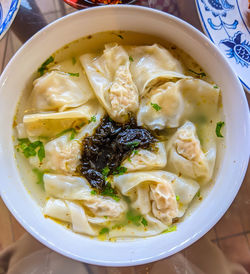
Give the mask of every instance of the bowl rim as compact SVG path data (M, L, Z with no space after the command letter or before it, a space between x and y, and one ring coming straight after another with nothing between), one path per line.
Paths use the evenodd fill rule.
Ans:
M246 148L244 166L242 166L242 171L238 179L238 183L235 192L231 193L230 199L225 203L218 210L208 224L206 224L204 229L199 231L180 245L168 251L162 252L153 256L135 260L119 261L107 261L88 259L84 258L84 260L78 256L60 247L54 245L43 237L38 231L34 230L28 225L20 214L19 215L6 194L0 189L3 200L11 212L22 226L34 237L46 246L59 253L78 261L103 266L130 266L148 263L165 258L178 252L190 245L199 239L210 229L215 225L224 214L233 201L241 185L247 168L249 157L250 143L248 143ZM0 78L0 83L4 80L6 72L14 61L16 56L20 54L23 49L29 45L32 41L37 39L50 29L71 17L78 16L89 13L95 12L99 10L111 9L115 10L120 9L133 10L152 13L165 18L169 18L199 36L203 41L207 43L218 53L228 66L239 88L240 95L243 97L243 107L247 108L247 103L244 97L245 95L241 85L236 75L228 63L226 59L219 51L216 47L206 36L189 24L181 19L163 12L146 7L122 5L116 6L115 4L110 6L100 6L70 14L64 17L58 19L45 27L28 40L15 54L4 70ZM250 133L250 120L248 119L245 123L247 132Z

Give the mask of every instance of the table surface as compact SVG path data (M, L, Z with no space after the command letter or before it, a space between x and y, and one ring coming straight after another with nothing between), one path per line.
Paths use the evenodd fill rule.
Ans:
M247 173L241 188L235 200L229 209L223 217L206 235L209 239L217 245L230 260L241 264L250 272L250 252L249 248L250 242L250 220L249 216L250 210L250 169L249 167ZM77 11L60 0L22 0L18 13L10 29L0 42L0 73L1 73L13 55L22 45L25 41L40 29L51 22L67 14ZM194 0L145 0L141 1L137 1L137 4L154 8L173 14L188 22L201 31L202 29L196 9ZM5 206L0 198L0 251L19 239L25 232L25 231L17 222ZM140 266L140 273L147 273L149 268L154 264ZM124 268L122 273L128 273L130 268ZM248 103L250 101L250 95L247 94ZM187 249L182 252L189 252Z

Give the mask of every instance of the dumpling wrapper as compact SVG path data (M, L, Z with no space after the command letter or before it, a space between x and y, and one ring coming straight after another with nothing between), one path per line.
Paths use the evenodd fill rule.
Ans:
M57 198L71 200L88 200L91 196L91 187L90 187L88 182L84 177L70 176L55 174L46 173L43 177L45 190L48 195Z
M195 125L192 122L188 121L181 127L180 127L168 143L167 145L168 157L168 168L176 173L180 173L185 176L198 180L203 183L208 182L211 178L213 174L214 167L216 156L216 147L215 143L210 142L210 147L208 151L204 153L201 146L199 139L196 133Z
M46 204L43 211L44 215L47 216L63 221L68 222L72 224L72 229L74 232L95 236L97 235L97 231L93 229L89 223L88 218L84 210L84 208L77 203L69 201L62 201L64 200L50 198L46 203Z
M54 112L42 113L30 114L24 115L23 119L23 123L28 136L33 137L51 137L55 136L65 130L71 128L80 127L84 124L86 124L90 121L91 117L95 116L99 112L101 108L96 101L91 101L86 104L79 107L68 110L61 112Z
M68 206L65 201L61 199L49 198L46 202L46 203L43 210L44 215L57 219L62 221L71 223L72 221L70 211ZM87 215L88 222L91 224L100 225L102 225L110 221L110 218L106 217L95 217L89 216ZM77 205L81 206L79 203Z
M94 98L94 95L92 89L89 84L87 78L82 74L78 77L74 77L66 73L59 71L52 71L47 73L33 82L33 89L31 95L32 107L39 111L63 111L69 108L77 107L81 105Z
M97 98L112 119L118 122L125 122L129 117L129 113L134 113L137 111L139 104L138 91L136 86L133 81L130 71L130 65L129 56L122 46L115 44L106 44L102 55L98 56L94 54L85 54L80 57L80 61L86 72L88 78Z
M31 165L43 170L49 170L53 171L57 173L66 174L70 174L74 175L77 167L80 163L81 156L82 150L82 139L93 134L95 129L100 123L103 116L103 111L96 114L96 122L92 122L87 124L82 127L73 140L70 139L71 131L63 135L48 142L44 145L45 153L45 157L41 164L38 156L29 157L29 161ZM24 137L18 137L21 138L26 138Z
M83 208L79 205L73 202L69 201L65 201L70 211L72 227L73 231L77 232L78 233L82 233L90 235L96 235L96 233L93 229L89 223L85 212Z
M123 238L146 237L153 236L159 234L164 231L167 227L166 225L161 222L161 221L149 214L148 215L144 215L144 217L148 223L147 227L142 226L136 226L132 224L124 226L125 227L111 229L109 232L109 237L115 237L119 238L119 237Z
M183 74L183 69L181 64L168 50L157 44L149 46L126 46L125 48L128 52L130 56L132 56L133 60L130 65L131 73L134 80L139 91L140 97L145 95L154 87L158 86L171 79L179 79L190 77Z
M137 116L138 125L143 125L153 130L157 129L161 130L165 128L172 128L179 127L184 117L189 117L198 112L201 114L209 115L212 111L217 112L220 89L216 88L212 85L202 80L189 77L191 78L182 79L176 82L177 83L169 82L165 83L157 87L152 88L150 92L141 100L140 107ZM160 109L155 109L153 104L157 104Z
M140 211L144 210L145 205L138 205L138 199L136 200L137 193L134 195L133 191L138 192L134 188L138 187L142 184L144 185L149 184L148 194L144 190L144 196L146 200L146 196L149 195L148 204L150 199L152 202L150 209L154 216L167 225L171 224L173 219L177 216L177 203L175 194L172 187L171 182L162 176L162 172L152 171L148 172L141 172L129 173L124 175L118 176L114 178L114 184L121 192L124 195L130 196L132 203L133 208L134 207L133 202L136 202L137 206L136 209ZM140 200L143 201L142 197Z
M121 217L127 208L126 203L121 200L120 201L116 201L109 197L98 195L91 195L91 189L87 180L83 177L71 176L58 175L50 174L44 174L43 180L46 193L50 196L62 199L73 200L77 200L82 201L83 205L89 209L95 216L101 217L106 216L114 218Z
M177 83L168 82L152 90L149 95L142 99L139 110L137 115L137 119L138 125L145 125L152 130L156 130L157 129L161 130L167 127L173 128L174 127L178 127L181 118L184 112L184 101L178 85ZM154 108L154 104L158 105L160 109L159 110Z
M195 181L187 178L179 177L175 174L169 172L163 171L148 171L146 172L138 172L130 173L114 177L114 184L120 191L124 195L130 197L133 202L133 206L143 214L148 214L151 208L150 201L150 185L157 186L157 184L166 184L167 186L171 185L175 195L174 197L176 203L176 195L179 195L178 208L177 212L174 211L176 215L175 217L182 217L184 214L186 209L192 200L199 189L200 188L199 184Z
M141 170L146 170L159 169L165 167L167 163L167 157L166 153L165 144L164 142L159 142L155 144L155 149L152 151L144 149L140 149L136 150L136 154L133 152L131 156L122 163L121 165L126 168L128 172L132 171Z
M80 163L81 155L81 143L76 140L70 140L69 134L66 134L51 141L45 144L44 149L45 147L45 157L41 164L37 156L31 157L29 159L30 164L40 169L46 170L50 170L58 173L67 174L74 174L77 167Z

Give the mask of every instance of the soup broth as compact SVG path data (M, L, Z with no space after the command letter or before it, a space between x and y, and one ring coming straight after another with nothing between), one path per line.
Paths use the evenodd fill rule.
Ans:
M186 53L171 43L149 35L124 31L110 31L85 37L71 43L54 53L34 72L21 97L14 120L14 145L17 152L16 159L25 187L40 206L45 217L51 218L77 233L109 240L151 236L176 230L178 223L183 221L205 197L214 183L224 144L223 133L223 119L220 89L200 66ZM145 135L148 141L145 146Z

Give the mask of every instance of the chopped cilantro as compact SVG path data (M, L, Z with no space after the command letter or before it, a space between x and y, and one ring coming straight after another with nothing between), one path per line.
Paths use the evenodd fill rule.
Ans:
M89 119L89 123L94 122L96 122L96 116L92 116L90 120Z
M224 126L225 122L221 121L217 123L216 128L216 133L217 137L223 137L221 138L225 137L220 133L222 132L220 132L222 127Z
M118 166L114 172L113 170L113 175L123 175L127 170L127 168L126 167Z
M138 150L133 150L131 154L131 156L137 155L138 154ZM130 156L127 160L131 163L132 162Z
M106 219L109 217L105 216L103 217Z
M157 111L161 110L161 108L158 104L154 103L151 102L151 106Z
M99 235L108 234L109 232L109 228L102 228L99 233Z
M43 143L41 141L37 141L39 142L39 149L37 153L38 157L40 162L42 162L42 161L45 157L45 151Z
M77 61L75 57L72 57L72 64L75 65Z
M200 77L204 77L207 75L203 72L201 72L199 73L194 71L190 69L187 69L194 74L195 74Z
M35 183L42 185L44 188L44 183L43 178L44 172L38 169L39 168L35 168L31 170L36 174L37 178L37 182Z
M134 225L139 226L140 226L141 223L140 222L142 218L143 217L134 210L129 210L126 215L126 216L129 222L130 220Z
M147 220L143 217L141 221L141 222L144 226L145 228L148 224Z
M215 85L212 87L218 89L218 87L219 86Z
M18 139L19 143L17 146L18 151L22 150L21 151L27 159L28 158L37 155L41 163L45 156L45 151L43 143L40 141L30 142L28 138L21 138L23 139Z
M196 194L197 197L200 197L200 190L198 190L198 192Z
M179 201L180 199L180 198L177 194L176 196L176 201Z
M133 150L133 155L137 155L139 151L137 150Z
M106 167L102 169L102 175L105 177L107 177L110 171L109 167L107 165Z
M134 60L132 56L129 56L129 61L133 62Z
M54 62L54 60L53 56L51 56L38 68L37 72L38 70L38 74L39 72L41 77L48 68L47 67L50 63Z
M92 190L90 193L92 194L90 195L96 195L97 194L96 190Z
M138 141L131 141L133 142L128 142L126 145L128 146L135 147L139 145L141 143Z
M68 72L69 75L72 76L79 77L79 73L72 73Z
M112 188L110 183L108 182L107 182L104 188L101 193L101 194L105 196L109 196L112 197L115 201L119 201L120 199L121 198L117 196L115 190Z
M72 129L70 137L70 140L73 140L75 137L76 131L73 127Z
M172 232L177 230L177 226L175 225L172 226L167 228L166 230L162 231L162 233L167 233Z
M131 222L135 225L138 226L143 225L144 227L148 226L148 223L146 219L135 210L134 209L130 209L129 211L128 209L126 216L127 220Z
M76 130L74 128L70 128L65 130L64 130L56 135L56 139L57 138L69 132L71 132L70 139L71 140L73 140L75 138Z

